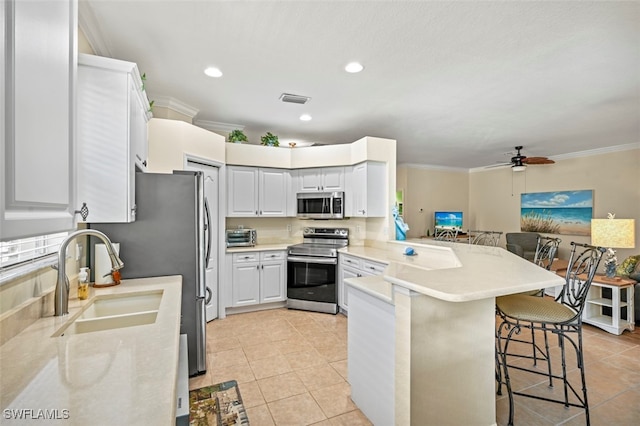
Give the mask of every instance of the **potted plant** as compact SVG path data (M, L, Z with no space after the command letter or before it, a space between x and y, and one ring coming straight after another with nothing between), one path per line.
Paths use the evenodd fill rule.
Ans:
M278 137L277 135L273 135L271 132L267 132L264 136L261 137L261 144L265 146L273 146L278 147L279 145Z
M242 130L238 129L231 131L228 136L228 142L233 143L239 143L246 142L248 141L247 137Z

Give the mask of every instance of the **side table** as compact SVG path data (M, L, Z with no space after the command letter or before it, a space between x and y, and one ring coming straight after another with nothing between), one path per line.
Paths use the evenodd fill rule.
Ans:
M635 327L634 316L634 288L636 281L626 278L617 277L615 278L608 278L602 275L596 275L593 280L588 293L585 307L582 316L582 322L596 326L613 334L620 335L626 329L633 331ZM605 287L611 290L611 299L603 297L602 291ZM603 307L607 307L611 308L611 316L603 315ZM626 292L626 302L622 300L622 294ZM626 315L622 316L622 308L626 307Z

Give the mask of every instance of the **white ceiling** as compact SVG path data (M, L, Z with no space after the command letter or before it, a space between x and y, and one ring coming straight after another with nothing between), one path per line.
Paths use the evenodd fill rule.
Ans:
M640 144L640 1L480 1L472 2L398 1L150 1L80 0L80 25L97 54L135 62L147 78L146 88L150 99L171 99L197 110L194 123L206 127L220 123L243 126L251 143L259 143L260 136L270 130L283 142L348 143L369 135L397 140L397 162L459 168L474 168L507 161L515 145L523 145L526 156L555 156L589 150ZM285 104L278 100L282 92L312 97L306 105ZM344 72L344 66L351 61L360 61L366 69L357 75ZM203 75L206 66L217 66L225 74L217 80ZM314 119L305 123L298 118L304 112Z

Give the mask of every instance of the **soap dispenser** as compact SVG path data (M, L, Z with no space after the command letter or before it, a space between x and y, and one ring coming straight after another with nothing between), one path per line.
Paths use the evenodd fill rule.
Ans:
M81 267L78 277L78 289L77 293L80 300L84 300L88 298L89 290L89 273L87 267Z

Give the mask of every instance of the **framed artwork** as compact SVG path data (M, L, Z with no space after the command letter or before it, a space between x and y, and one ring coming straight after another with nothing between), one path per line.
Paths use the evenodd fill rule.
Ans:
M574 191L564 191L533 193L521 193L521 213L520 220L522 232L535 232L551 234L590 236L591 232L590 228L593 211L593 190L578 190Z

